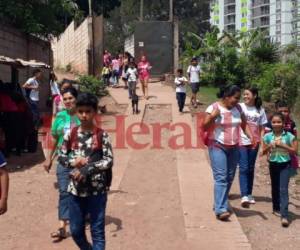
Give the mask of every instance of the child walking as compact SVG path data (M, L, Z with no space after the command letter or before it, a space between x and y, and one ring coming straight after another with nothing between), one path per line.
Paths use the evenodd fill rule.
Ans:
M177 72L177 77L175 78L176 92L176 97L178 104L180 114L181 113L182 113L184 108L186 96L186 85L188 82L187 78L183 76L183 71L182 69L178 69Z
M104 85L107 86L109 86L109 81L111 74L110 69L108 65L104 65L102 69L102 73L101 73L103 81L104 81Z
M285 120L283 115L280 113L275 113L271 119L272 131L266 134L263 139L262 150L263 148L262 154L269 154L269 165L271 181L271 186L273 209L273 213L281 216L281 223L283 227L288 227L289 223L288 218L288 212L289 196L288 189L290 176L291 166L291 160L290 153L296 153L298 145L297 144L296 137L291 133L284 130L284 124Z
M129 99L130 99L134 96L136 92L136 88L138 76L138 72L134 62L130 62L129 67L127 71L128 87L129 95Z
M8 190L9 188L9 178L8 173L5 167L6 167L7 163L3 155L0 150L0 215L6 213L7 209Z
M112 148L108 134L94 124L94 119L97 113L97 106L98 102L97 97L89 93L82 93L77 99L76 105L77 111L77 115L81 123L79 127L74 128L64 136L64 142L61 149L58 161L65 166L73 169L70 175L71 178L68 189L71 195L69 205L70 228L73 239L77 245L82 250L91 250L89 249L101 250L105 250L105 214L107 198L107 194L111 181L111 169L113 165L113 157ZM85 218L88 213L90 217L91 232L93 247L87 240L85 232Z
M191 101L191 105L195 108L197 108L197 94L199 90L200 86L200 74L201 68L199 64L197 58L192 58L191 63L187 70L188 75L191 88L192 92Z

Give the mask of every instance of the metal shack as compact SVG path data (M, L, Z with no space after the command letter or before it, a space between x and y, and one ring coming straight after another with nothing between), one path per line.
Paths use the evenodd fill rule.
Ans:
M152 76L161 76L167 73L173 73L176 67L178 59L178 26L176 23L167 21L141 21L136 23L134 34L126 39L125 44L125 50L131 53L135 58L136 62L138 62L143 54L145 55L152 66L151 73Z

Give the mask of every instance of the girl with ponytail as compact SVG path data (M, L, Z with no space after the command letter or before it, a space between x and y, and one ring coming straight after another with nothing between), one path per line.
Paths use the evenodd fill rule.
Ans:
M255 200L252 196L253 183L254 179L254 174L255 164L259 146L264 128L268 121L266 115L265 111L262 107L262 100L259 96L259 92L257 87L251 86L253 87L246 87L243 93L243 101L245 102L239 104L246 118L248 126L251 131L251 133L256 141L255 148L252 144L250 140L241 129L239 153L239 179L241 195L241 207L249 207L250 204L255 204Z

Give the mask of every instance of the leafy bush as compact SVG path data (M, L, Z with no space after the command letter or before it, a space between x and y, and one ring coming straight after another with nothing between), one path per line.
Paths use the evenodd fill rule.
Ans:
M99 97L106 96L108 93L105 86L103 81L91 75L81 75L79 78L79 86L80 90L84 92L88 92L94 94Z
M272 102L279 100L284 100L292 107L297 99L298 86L300 86L300 77L298 76L297 69L295 65L290 63L285 64L281 63L276 63L278 64L269 65L262 75L256 81L261 89L260 93L262 97L265 101Z

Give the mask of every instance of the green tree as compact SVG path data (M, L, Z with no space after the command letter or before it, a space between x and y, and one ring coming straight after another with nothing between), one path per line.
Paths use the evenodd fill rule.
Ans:
M10 24L27 33L34 34L49 38L51 35L58 36L73 19L79 20L88 13L88 0L25 0L0 0L0 22L3 24ZM120 4L120 0L112 0L108 1L94 0L93 2L96 13L102 13L103 9L105 15L113 8Z

